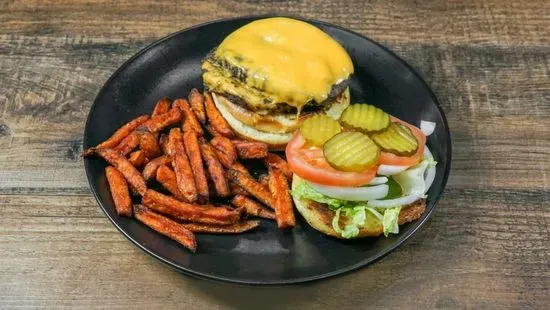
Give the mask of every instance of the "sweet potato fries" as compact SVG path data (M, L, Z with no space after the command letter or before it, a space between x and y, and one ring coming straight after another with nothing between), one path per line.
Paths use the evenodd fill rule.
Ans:
M109 163L105 171L116 213L121 216L133 217L152 229L174 240L195 253L197 245L194 234L239 234L255 229L261 225L261 221L245 219L250 216L269 220L276 220L279 228L291 228L296 224L288 184L292 174L284 158L269 152L265 143L240 140L217 109L209 93L202 94L196 89L192 89L187 100L182 98L172 101L164 96L155 103L151 116L142 115L124 125L105 141L84 151L83 156L90 157L99 156ZM270 174L264 174L257 179L249 171L246 165L249 159L263 164Z

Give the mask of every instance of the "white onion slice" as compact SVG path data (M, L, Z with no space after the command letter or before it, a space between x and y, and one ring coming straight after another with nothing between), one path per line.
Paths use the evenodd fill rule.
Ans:
M420 196L416 195L407 195L409 196L405 196L394 199L380 200L372 200L367 202L367 207L380 208L390 208L407 205L415 202L421 198Z
M425 193L428 191L432 184L435 178L436 172L436 167L434 166L428 168L425 174Z
M420 127L421 131L427 136L431 135L434 131L437 123L428 121L421 120Z
M388 182L388 178L386 177L375 177L367 184L370 185L377 185L384 184Z
M377 172L378 175L382 175L389 176L397 174L409 168L409 166L388 165L387 165L380 165Z
M321 193L329 197L343 200L352 201L364 201L371 200L380 199L387 196L389 188L389 186L385 184L363 187L347 187L329 186L312 183L308 182L312 188Z

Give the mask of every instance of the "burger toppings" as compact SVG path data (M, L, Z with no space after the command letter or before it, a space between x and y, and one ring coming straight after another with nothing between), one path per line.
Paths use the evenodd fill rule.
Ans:
M350 106L343 112L340 118L341 124L347 128L367 133L371 133L383 131L390 125L390 120L389 115L382 110L371 105L365 104L355 104L357 105Z
M338 170L350 172L361 172L377 164L380 151L379 147L366 135L358 132L353 132L347 131L336 135L325 143L323 147L323 153L330 165Z
M304 121L300 128L300 133L309 144L316 146L322 146L326 141L330 139L334 136L341 132L340 124L335 120L325 115L316 115Z
M401 210L426 197L426 193L434 179L436 162L425 145L426 137L422 131L414 126L389 115L380 109L366 104L355 104L345 110L338 121L330 119L326 116L312 118L306 121L287 146L286 153L289 164L296 175L300 178L292 193L295 199L306 199L327 205L334 213L332 228L343 238L352 238L358 236L360 229L370 225L381 225L385 235L399 232L398 220Z

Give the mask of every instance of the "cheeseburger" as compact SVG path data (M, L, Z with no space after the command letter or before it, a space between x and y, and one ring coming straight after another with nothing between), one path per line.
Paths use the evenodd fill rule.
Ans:
M350 57L341 45L324 32L312 25L302 21L286 18L278 17L258 20L250 23L238 29L225 38L222 43L205 58L202 64L204 86L212 93L215 104L224 117L237 134L243 139L265 142L273 149L283 149L304 120L315 114L325 114L337 119L350 102L348 84L349 78L354 69Z

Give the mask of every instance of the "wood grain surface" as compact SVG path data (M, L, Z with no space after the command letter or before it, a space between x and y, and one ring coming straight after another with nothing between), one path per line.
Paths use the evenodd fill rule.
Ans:
M76 308L109 307L123 308L258 309L469 308L548 308L550 301L550 0L520 1L504 0L486 1L328 1L225 1L221 0L163 1L20 1L0 1L0 211L0 308ZM150 42L191 25L223 17L268 13L291 14L328 21L357 31L387 45L419 71L435 91L448 118L453 136L453 167L446 192L430 220L411 240L378 263L341 277L302 286L262 288L236 286L194 279L177 273L144 254L124 238L105 217L90 194L80 157L85 119L96 93L118 66Z

